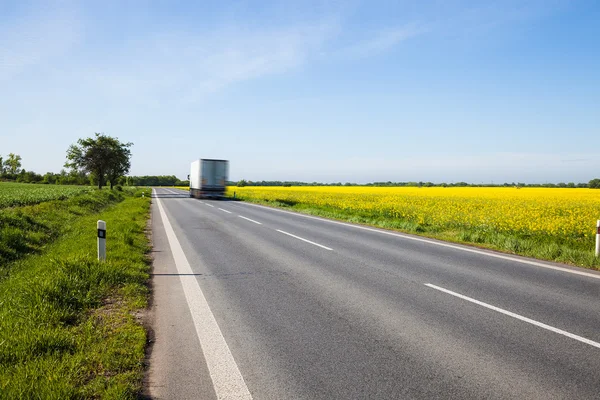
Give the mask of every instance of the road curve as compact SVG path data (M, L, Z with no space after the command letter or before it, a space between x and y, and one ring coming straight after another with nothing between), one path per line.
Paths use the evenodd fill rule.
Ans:
M185 191L155 188L152 209L154 257L152 310L154 339L145 391L153 398L353 399L446 398L600 399L600 273L479 250L401 234L333 222L239 202L190 199Z

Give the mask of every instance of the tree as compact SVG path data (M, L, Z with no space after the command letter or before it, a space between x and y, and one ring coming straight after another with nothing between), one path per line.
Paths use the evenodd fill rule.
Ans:
M111 191L120 177L122 177L128 173L131 166L130 160L131 154L129 147L132 146L132 143L120 143L116 139L111 143L112 149L109 166L106 172L110 185Z
M48 172L43 176L42 183L47 184L52 184L56 183L57 179L58 179L58 175L51 172Z
M16 179L17 182L30 183L34 183L39 182L42 180L42 176L32 171L27 171L24 169L22 169L17 176Z
M89 173L94 177L100 190L105 183L107 178L111 181L111 190L116 179L125 174L129 171L131 153L129 149L133 144L131 143L121 143L118 139L100 133L96 133L94 138L79 139L76 145L71 145L67 152L67 161L64 166L71 168L75 171L80 171Z
M589 188L600 189L600 178L596 178L589 181L588 186Z
M14 175L19 173L22 165L21 166L21 161L22 159L20 155L17 155L13 153L8 154L8 158L4 163L5 168L6 166L6 172L7 172Z

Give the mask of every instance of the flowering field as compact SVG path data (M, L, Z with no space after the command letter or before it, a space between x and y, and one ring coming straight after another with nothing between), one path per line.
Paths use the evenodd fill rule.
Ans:
M594 237L596 220L600 218L600 191L585 189L509 188L445 188L441 187L427 188L327 187L297 187L293 188L275 187L238 187L229 189L236 191L238 197L260 199L268 201L279 201L283 203L301 203L306 205L331 207L355 213L402 219L424 225L453 228L458 227L489 229L497 231L567 236L573 238Z
M54 185L34 184L10 183L0 183L0 209L8 207L30 205L52 200L62 200L82 193L86 191L92 190L91 187Z
M544 237L553 239L557 243L579 243L593 248L596 220L600 219L600 191L591 189L509 188L480 188L472 187L454 188L434 187L430 188L402 187L385 188L381 187L230 187L228 193L236 192L237 198L299 208L333 211L347 217L353 214L358 222L396 221L411 224L416 232L471 232L511 235L522 238L533 237ZM404 226L391 223L383 226ZM487 240L473 240L481 243Z

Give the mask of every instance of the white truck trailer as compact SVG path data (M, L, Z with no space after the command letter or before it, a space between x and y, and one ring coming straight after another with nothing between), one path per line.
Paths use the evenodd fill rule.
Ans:
M228 179L228 172L229 164L228 160L206 159L199 159L191 163L191 171L189 176L190 188L190 197L201 198L213 197L217 199L225 195L226 183Z

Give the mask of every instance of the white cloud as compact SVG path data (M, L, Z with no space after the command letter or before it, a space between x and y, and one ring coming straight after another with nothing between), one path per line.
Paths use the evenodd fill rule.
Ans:
M350 28L343 25L340 10L309 21L289 22L284 26L249 27L242 21L227 21L207 31L195 30L173 30L173 26L163 31L130 33L120 42L113 42L109 48L96 50L94 63L76 54L70 60L76 67L71 68L68 76L63 76L62 82L74 82L70 93L90 93L112 103L119 102L160 109L166 103L183 105L202 101L212 94L237 83L294 70L312 62L339 56L362 57L389 50L403 41L426 31L423 25L411 24L383 29L339 51L335 40L350 33ZM60 6L32 7L22 17L0 27L0 82L9 80L22 73L32 73L31 67L37 66L48 67L58 60L66 60L68 55L83 39L84 26L77 8L67 2ZM88 29L88 39L94 40L93 29Z
M338 25L323 22L318 24L275 29L253 30L249 31L236 27L229 27L206 33L180 32L155 35L151 37L128 41L122 53L126 55L105 66L87 71L88 79L107 95L136 99L157 107L165 98L174 99L179 103L193 102L204 98L210 94L232 84L283 72L303 65L317 52L324 47L327 40L338 33Z
M240 26L228 26L209 32L170 32L127 41L121 53L127 56L115 60L112 64L88 71L88 82L93 82L97 89L110 97L116 96L145 104L150 107L160 107L164 101L174 101L180 104L195 103L222 89L234 84L267 76L283 73L326 58L348 57L356 58L386 51L403 41L426 32L425 25L413 24L381 30L372 36L341 50L333 49L333 41L343 34L343 28L337 17L327 17L315 23L284 27L247 30Z
M431 29L425 25L416 23L410 23L403 26L383 29L369 37L364 38L346 48L341 49L337 55L355 58L365 57L389 50L404 41L426 33Z

